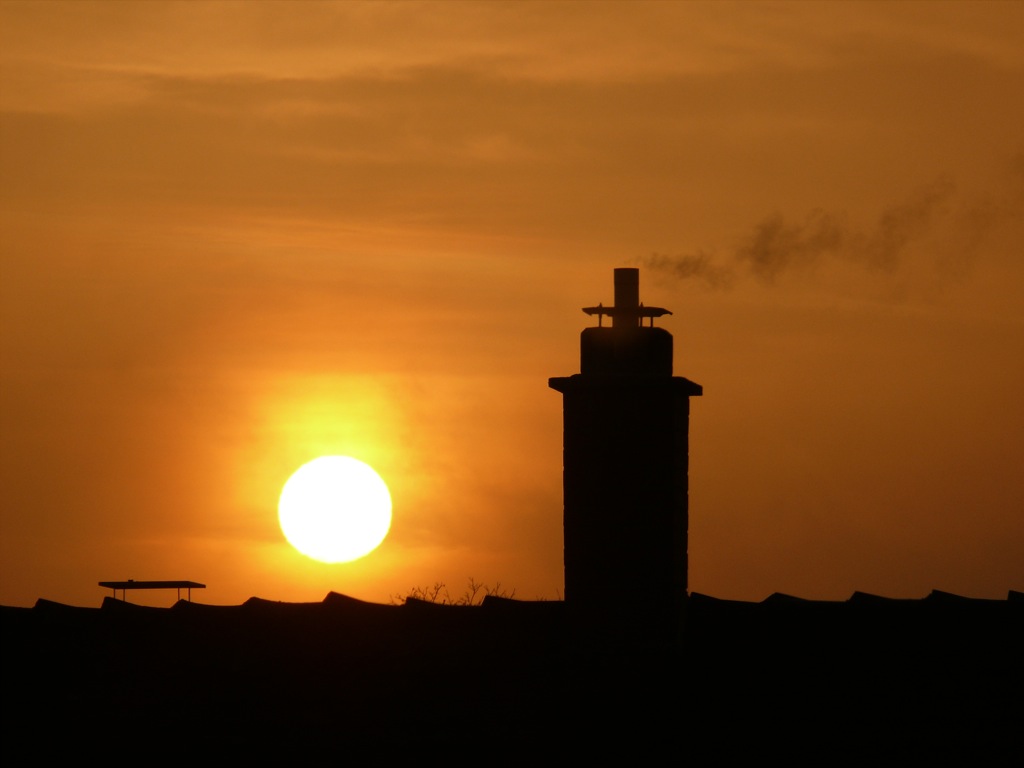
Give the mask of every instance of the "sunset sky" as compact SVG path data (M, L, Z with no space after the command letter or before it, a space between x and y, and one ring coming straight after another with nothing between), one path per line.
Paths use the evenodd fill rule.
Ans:
M193 579L209 586L192 598L211 603L320 600L331 590L376 602L440 581L458 595L470 577L528 598L561 596L561 397L546 380L578 372L582 306L612 302L612 268L640 266L641 300L675 313L658 322L675 336L675 373L704 385L691 410L690 589L718 597L759 600L774 592L844 600L854 591L919 598L933 589L1000 599L1024 582L1024 3L443 2L71 3L0 0L0 605L31 605L39 598L97 606L103 579ZM295 552L279 532L276 503L285 480L303 463L322 454L347 454L372 464L392 488L393 530L376 552L351 564L322 565ZM167 605L174 598L160 593L131 599Z

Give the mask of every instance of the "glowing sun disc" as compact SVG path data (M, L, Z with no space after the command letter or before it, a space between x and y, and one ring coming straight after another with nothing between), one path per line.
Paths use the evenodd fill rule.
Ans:
M363 462L347 456L322 456L301 466L284 485L278 504L280 526L286 538L293 547L306 556L327 563L348 562L364 556L379 546L389 531L392 517L392 502L387 486L373 468Z

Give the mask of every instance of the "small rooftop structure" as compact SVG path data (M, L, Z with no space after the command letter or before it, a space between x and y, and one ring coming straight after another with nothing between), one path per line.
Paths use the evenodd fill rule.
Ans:
M187 589L187 600L191 602L191 588L206 588L206 585L197 582L184 580L160 581L137 581L130 579L126 581L102 581L97 584L102 587L111 588L115 599L119 588L122 592L122 600L126 601L126 591L132 589L177 589L177 600L181 599L181 589Z

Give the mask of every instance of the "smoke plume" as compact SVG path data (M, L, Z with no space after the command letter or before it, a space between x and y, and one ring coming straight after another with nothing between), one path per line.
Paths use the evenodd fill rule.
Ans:
M771 286L794 272L812 272L825 264L844 263L867 272L886 274L903 269L911 259L920 259L933 274L949 277L963 274L983 240L998 226L1019 216L1024 206L1024 196L1020 192L1024 178L1024 155L1011 163L1009 185L991 194L957 198L953 182L944 178L927 185L904 200L883 209L871 226L851 226L842 214L816 209L797 220L775 213L752 226L723 258L704 250L676 255L654 254L642 260L643 265L676 279L698 282L713 290L728 290L746 278Z

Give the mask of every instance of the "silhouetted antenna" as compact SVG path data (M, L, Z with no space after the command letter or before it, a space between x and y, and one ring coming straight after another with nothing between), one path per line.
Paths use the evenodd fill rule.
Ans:
M603 316L607 315L612 317L612 327L636 327L642 325L643 318L650 318L650 324L653 328L653 318L672 313L668 309L653 307L645 307L639 300L639 268L615 268L614 273L614 307L604 307L602 303L594 307L586 307L582 310L589 315L597 315L599 319L599 327L603 327Z

